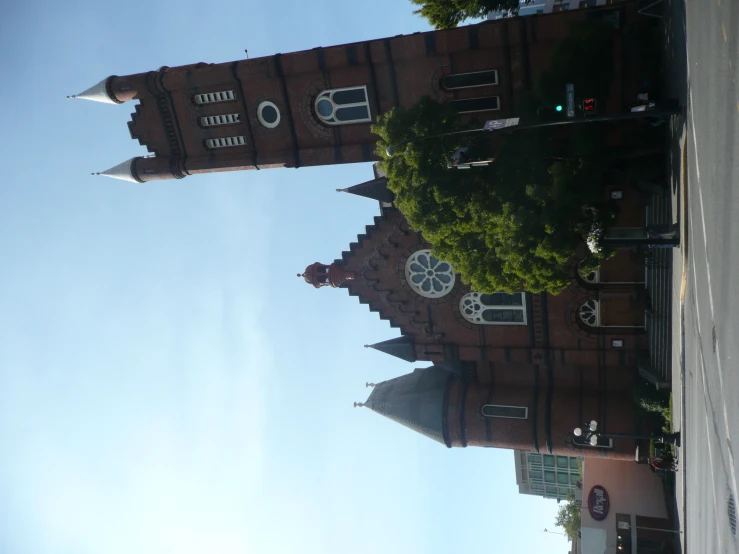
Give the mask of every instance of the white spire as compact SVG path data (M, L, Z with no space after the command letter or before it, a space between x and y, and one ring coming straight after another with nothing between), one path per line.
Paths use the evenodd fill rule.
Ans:
M92 173L93 176L105 176L137 183L141 182L134 177L133 166L134 162L137 158L134 157L103 172Z
M77 95L67 96L67 99L71 99L75 98L86 99L98 102L114 104L120 103L108 94L106 87L107 77L99 83Z

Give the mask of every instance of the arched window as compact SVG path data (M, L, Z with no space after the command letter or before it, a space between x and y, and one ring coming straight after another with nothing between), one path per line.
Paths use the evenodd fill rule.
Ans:
M235 100L235 94L234 90L229 90L211 93L199 94L194 96L194 103L201 105L213 103L231 101Z
M207 127L230 124L237 123L241 122L239 113L235 113L233 114L227 114L212 116L201 117L200 122L202 126Z
M471 292L462 297L459 307L462 315L467 321L476 324L507 325L526 325L526 309L524 293L502 293L486 294Z
M453 100L451 103L459 113L470 113L486 111L493 111L500 110L500 96L491 96L487 97Z
M454 90L466 88L471 88L485 86L493 86L498 85L498 74L497 70L484 71L447 75L442 80L442 86L448 90Z
M579 267L578 272L580 276L585 282L593 284L599 283L600 275L599 268L592 271L588 271L583 269Z
M432 255L430 250L419 250L410 256L406 263L405 272L407 282L416 293L426 298L439 298L444 296L452 290L455 282L455 275L451 264L437 259Z
M600 323L599 302L596 300L589 300L580 306L579 315L580 320L587 325L593 327L597 327Z
M209 139L206 140L206 144L207 148L211 149L245 145L246 143L244 136L236 136L232 137L228 137Z
M528 408L519 406L510 406L486 404L482 407L481 411L483 416L488 417L515 419L527 419L527 414Z
M365 86L327 90L322 92L317 97L315 103L315 111L321 121L329 125L338 125L369 122L371 121L367 90Z

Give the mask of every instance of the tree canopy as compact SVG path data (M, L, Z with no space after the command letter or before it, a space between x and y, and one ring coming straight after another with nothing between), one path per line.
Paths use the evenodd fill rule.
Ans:
M609 214L608 210L598 204L602 194L602 171L598 157L552 156L560 141L550 141L551 136L535 131L519 131L505 137L491 166L466 170L446 169L450 154L463 145L469 146L472 157L484 157L490 146L487 134L474 133L421 140L398 146L392 158L386 155L385 148L413 138L459 130L458 114L448 105L424 98L410 109L396 108L380 117L373 129L381 138L377 153L384 157L382 164L388 176L388 186L396 195L395 203L415 230L419 230L432 245L436 256L452 263L462 279L476 291L489 293L500 291L560 292L572 282L572 258L581 241L580 228L589 225L594 214L582 209L586 206L599 207L598 214Z
M581 527L581 507L577 505L574 496L570 493L567 498L566 502L558 508L558 512L555 521L555 525L563 528L564 532L573 539L577 538L579 532Z
M517 13L520 5L519 0L411 0L415 5L422 6L413 13L419 14L428 20L431 25L438 29L454 28L465 20L485 17L487 13L501 10L507 10L513 14Z

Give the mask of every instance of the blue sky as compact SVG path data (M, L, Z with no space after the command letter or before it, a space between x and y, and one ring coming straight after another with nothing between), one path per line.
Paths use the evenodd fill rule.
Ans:
M553 526L556 502L517 494L511 451L450 450L351 403L366 399L365 381L379 381L411 371L414 366L361 346L397 336L397 331L343 291L313 289L294 276L312 261L333 261L379 212L375 203L333 191L372 178L370 165L231 173L141 185L89 176L145 151L129 137L126 124L133 107L65 100L111 74L128 74L187 63L230 61L248 51L251 57L428 29L406 1L330 2L133 1L118 3L74 1L16 2L0 8L3 85L0 89L5 131L0 138L4 175L0 189L0 445L0 554L336 553L568 552L565 538L540 531Z

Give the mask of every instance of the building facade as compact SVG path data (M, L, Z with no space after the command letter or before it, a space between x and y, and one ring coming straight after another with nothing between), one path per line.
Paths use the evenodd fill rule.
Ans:
M639 362L646 352L643 263L631 249L622 249L595 274L581 275L573 264L571 286L556 297L546 293L480 294L462 283L450 263L435 259L423 237L412 229L394 205L384 177L376 172L374 180L342 190L380 202L381 214L337 260L328 264L314 262L300 276L316 288L342 288L400 331L400 336L370 347L423 367L406 375L376 385L364 406L452 448L472 446L505 448L557 455L634 460L635 440L602 438L596 447L573 435L574 428L596 418L603 433L633 433L643 427L631 396ZM643 224L644 210L635 190L621 188L622 206L617 225ZM610 196L613 186L604 188L604 195Z
M625 112L626 99L635 97L639 84L631 65L635 57L627 54L620 37L623 26L637 16L634 2L612 9L576 11L551 16L494 21L452 29L406 35L224 63L200 63L123 76L111 76L75 97L113 104L138 101L128 126L132 138L144 145L150 154L126 161L100 174L139 183L211 172L375 161L376 138L370 127L379 115L397 107L412 107L423 95L454 104L464 120L489 120L516 116L516 93L530 88L537 72L549 66L552 51L570 32L570 24L593 18L612 22L616 39L615 76L608 98L598 98L601 113Z
M567 500L570 494L578 504L582 504L582 480L581 471L582 459L574 456L561 456L514 450L514 463L516 479L520 494L534 495L554 499L558 501Z

